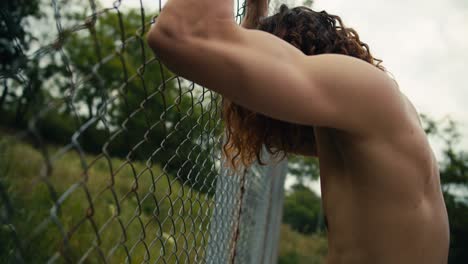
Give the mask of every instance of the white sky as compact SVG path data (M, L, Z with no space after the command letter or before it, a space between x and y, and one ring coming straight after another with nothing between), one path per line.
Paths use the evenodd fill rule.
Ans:
M325 10L329 13L339 15L343 20L346 26L355 28L362 40L368 44L374 56L383 60L383 65L394 75L402 90L413 103L420 113L426 113L437 119L441 119L446 116L450 116L459 123L464 140L461 146L468 151L468 70L468 0L415 0L411 1L401 0L315 0L314 10ZM150 12L158 10L159 0L143 0L144 7ZM139 7L139 0L123 0L121 7ZM102 0L103 6L111 6L114 0ZM436 142L431 142L439 157ZM317 190L318 184L314 183L314 189ZM295 0L299 5L302 0ZM288 186L293 181L288 180Z

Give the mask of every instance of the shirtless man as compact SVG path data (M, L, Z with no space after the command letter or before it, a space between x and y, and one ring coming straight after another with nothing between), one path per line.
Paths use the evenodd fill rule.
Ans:
M447 214L440 186L437 163L424 132L420 125L417 112L377 60L372 57L367 46L360 41L356 31L343 26L339 17L301 7L290 9L283 5L277 15L266 17L268 0L249 0L247 15L241 27L236 24L232 14L233 0L169 0L148 35L148 43L158 57L174 72L221 94L223 98L225 120L231 139L224 149L226 153L236 151L244 164L252 161L262 145L285 152L316 156L320 163L323 205L328 218L329 230L328 234L329 252L326 263L411 263L438 264L448 262L449 230Z

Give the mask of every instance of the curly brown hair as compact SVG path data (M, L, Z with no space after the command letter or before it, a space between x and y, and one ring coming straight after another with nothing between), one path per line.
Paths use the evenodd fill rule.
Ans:
M301 125L274 119L258 113L253 112L223 98L223 118L225 122L225 140L223 148L223 152L228 161L228 165L234 169L238 169L240 165L249 166L256 160L260 164L265 165L261 158L262 146L272 155L283 153L283 158L289 153L296 153L300 150L308 149L316 156L316 146L313 126ZM300 50L306 55L315 55L327 53L344 54L361 59L384 71L386 70L381 64L381 60L375 58L371 55L368 45L362 42L354 29L345 27L339 16L329 14L325 11L317 12L305 6L296 7L291 9L282 4L277 14L260 19L257 29L270 33L286 41Z

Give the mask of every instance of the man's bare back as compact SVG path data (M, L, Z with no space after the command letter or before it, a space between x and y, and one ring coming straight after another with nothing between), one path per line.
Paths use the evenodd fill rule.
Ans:
M438 166L425 134L419 123L418 116L407 99L408 115L412 120L411 126L403 127L399 133L373 138L353 138L345 133L332 129L317 127L315 133L318 144L318 153L320 164L322 197L324 209L328 220L329 255L326 263L447 263L449 240L449 231L447 214L440 186Z

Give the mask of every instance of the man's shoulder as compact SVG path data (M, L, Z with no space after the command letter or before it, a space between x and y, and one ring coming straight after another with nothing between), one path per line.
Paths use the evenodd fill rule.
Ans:
M328 114L324 125L341 129L360 134L379 134L383 132L397 129L406 114L406 107L397 83L387 72L364 60L350 56L335 54L321 54L307 57L307 67L309 83L314 86L313 97L320 99L320 103Z

